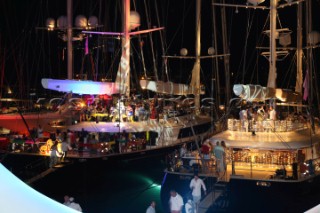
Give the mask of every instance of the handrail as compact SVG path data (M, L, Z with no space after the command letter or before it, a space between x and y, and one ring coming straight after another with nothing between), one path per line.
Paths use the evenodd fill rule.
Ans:
M247 132L253 132L251 131L258 132L286 132L298 130L307 129L307 122L302 122L298 120L266 120L258 121L246 120L232 119L228 119L228 130L234 131Z

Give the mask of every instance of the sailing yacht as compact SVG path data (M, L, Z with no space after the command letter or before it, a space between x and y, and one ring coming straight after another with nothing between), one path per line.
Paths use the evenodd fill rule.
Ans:
M85 133L89 139L82 145L85 148L91 149L92 145L89 140L93 135L99 142L97 150L98 154L93 156L89 152L86 156L81 153L81 157L117 157L120 155L130 156L151 153L158 153L172 149L182 144L209 137L212 131L212 121L211 116L200 112L200 59L199 54L196 58L191 85L187 92L178 92L174 91L169 95L175 95L172 99L158 98L133 100L131 97L130 82L130 78L132 70L130 66L130 41L132 36L149 33L156 31L163 30L163 27L134 31L132 24L135 20L130 20L132 13L130 10L130 0L123 0L123 21L122 32L108 32L84 31L83 33L100 36L119 36L121 39L122 49L122 53L115 82L103 82L49 79L42 79L42 84L44 88L57 91L83 94L100 95L104 94L118 96L117 101L111 105L109 111L104 115L99 115L95 112L96 120L79 120L74 124L66 127L71 131L79 135ZM186 95L189 94L195 94L194 100L178 97L177 95ZM189 106L189 101L195 103L195 107ZM151 87L144 87L142 82L142 88L147 89ZM103 117L108 116L107 122ZM161 93L161 91L154 91L152 92ZM199 46L197 52L201 51Z
M200 205L200 209L207 211L221 210L231 212L242 210L252 212L302 212L319 203L319 199L313 198L312 194L318 190L320 185L319 166L319 147L320 143L319 126L315 121L314 112L310 107L314 102L312 92L315 86L309 86L314 83L313 78L314 68L311 61L307 62L309 71L305 73L305 80L302 79L302 56L303 52L302 43L302 8L306 7L306 14L310 14L311 1L291 1L283 2L275 0L265 1L250 1L246 4L227 4L213 3L214 6L236 9L236 14L241 8L268 11L270 29L265 32L269 39L269 48L258 47L263 50L262 55L268 60L269 66L267 86L235 83L233 87L235 97L230 99L225 118L226 126L225 130L212 136L206 143L211 145L212 153L220 142L225 142L223 163L225 167L221 170L219 164L222 160L213 155L208 159L204 159L202 151L188 153L178 158L171 154L169 166L165 173L161 190L161 196L165 208L169 197L169 192L173 187L181 194L187 197L190 190L189 183L196 172L205 182L210 192ZM295 90L277 88L277 75L277 63L284 55L288 55L290 50L296 51L297 69L296 73L297 77ZM280 28L277 17L281 17L278 10L292 6L298 11L297 48L289 48L287 43L285 47L277 47L278 40L280 44L286 36L292 32L288 29ZM311 26L306 28L306 37L310 36ZM307 48L307 59L312 55L311 49ZM307 39L308 47L317 45ZM304 81L304 93L302 96L302 85ZM312 24L310 16L307 23Z

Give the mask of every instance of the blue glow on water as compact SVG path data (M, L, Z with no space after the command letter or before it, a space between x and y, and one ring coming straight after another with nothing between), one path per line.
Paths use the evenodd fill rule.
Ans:
M108 212L125 212L136 213L145 212L151 201L155 201L157 213L164 212L162 208L160 195L161 183L163 175L163 166L160 159L143 159L131 162L119 161L109 161L101 163L82 163L73 165L69 168L64 168L60 171L53 174L37 184L36 188L51 197L61 202L63 201L63 196L66 194L72 195L78 201L85 212L103 213ZM60 187L54 187L50 184L59 182Z

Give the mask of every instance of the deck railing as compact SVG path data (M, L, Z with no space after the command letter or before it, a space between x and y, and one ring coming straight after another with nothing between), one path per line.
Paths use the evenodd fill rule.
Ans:
M228 166L228 176L233 175L240 176L244 178L266 180L278 179L289 180L299 180L304 179L316 174L320 174L320 158L316 158L318 159L308 160L304 162L288 164L278 165L280 164L267 164L251 162L245 163L247 162L231 162Z
M234 131L249 132L255 131L256 132L286 132L304 129L307 128L307 122L302 121L298 120L267 120L260 121L244 120L232 119L228 119L228 130Z

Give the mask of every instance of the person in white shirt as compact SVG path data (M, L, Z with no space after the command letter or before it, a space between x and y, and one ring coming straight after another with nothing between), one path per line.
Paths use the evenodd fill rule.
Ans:
M247 120L248 118L248 114L247 110L243 108L242 110L241 108L241 111L239 113L240 120Z
M156 204L155 201L152 201L148 208L147 207L146 213L156 213L155 208Z
M70 202L69 207L80 212L82 212L82 210L81 206L77 203L74 202L74 198L72 197L70 197L69 200Z
M190 187L192 191L193 200L195 207L195 213L198 212L198 208L200 203L201 197L201 188L203 189L205 194L206 194L206 187L202 179L199 178L197 174L195 174L193 179L192 179L190 183Z
M182 208L184 205L183 199L175 190L171 190L170 193L171 196L170 197L169 203L170 207L170 212L173 213L180 213L182 212Z
M187 203L185 205L185 212L188 213L194 213L193 207L193 203L191 199L188 199Z
M270 106L269 111L269 118L274 121L276 120L276 112L272 106Z

